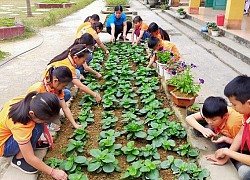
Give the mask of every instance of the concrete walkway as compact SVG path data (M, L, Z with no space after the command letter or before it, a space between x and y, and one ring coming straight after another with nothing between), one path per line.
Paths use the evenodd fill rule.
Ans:
M30 48L41 44L39 47L21 56L6 64L0 66L0 72L1 76L0 81L0 107L8 100L26 92L28 87L34 83L40 80L43 71L50 59L64 50L74 42L76 28L81 24L85 17L94 13L99 13L104 6L103 1L98 0L85 8L62 20L62 22L54 26L41 29L40 34L33 38L24 41L12 43L5 43L0 45L1 50L10 52L13 56ZM224 87L227 83L241 72L250 75L249 66L217 46L205 40L197 34L179 23L170 18L159 10L151 11L139 1L131 1L131 7L132 11L137 11L144 21L148 24L153 21L171 34L171 41L175 43L182 55L182 59L190 63L196 64L199 67L193 71L195 76L201 78L205 78L205 83L196 102L203 102L206 97L212 95L219 96L223 96L223 91ZM234 180L238 179L236 171L230 167L230 165L221 167L215 166L211 167L210 163L204 161L204 153L212 153L211 143L191 136L191 140L195 138L194 145L202 148L202 167L212 168L211 179L221 179ZM0 178L4 180L21 179L36 179L36 176L24 175L19 173L14 169L9 166L10 159L0 158L1 170ZM176 109L177 114L180 119L183 119L184 109ZM109 40L110 36L106 34L100 34L102 40ZM234 69L230 68L225 62L235 62ZM208 52L204 47L211 49L219 58ZM220 177L222 173L225 177ZM197 45L196 41L201 43Z

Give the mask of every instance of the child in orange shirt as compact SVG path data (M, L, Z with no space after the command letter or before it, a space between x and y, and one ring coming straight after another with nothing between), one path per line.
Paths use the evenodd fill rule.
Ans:
M150 58L150 61L148 65L147 66L147 67L151 67L151 66L155 61L157 58L157 52L160 51L164 50L165 51L169 51L173 53L173 55L176 54L178 59L180 58L180 54L178 49L177 49L176 45L168 41L157 39L159 38L154 37L150 37L148 43L148 47L151 49L153 49L153 54Z
M207 160L213 161L213 164L219 165L223 165L227 163L227 161L231 158L235 160L234 164L238 171L239 177L244 180L249 179L250 175L250 157L249 153L250 149L250 129L249 125L250 121L250 77L245 75L240 75L235 78L227 84L224 90L224 93L232 104L236 111L244 115L243 125L238 133L234 139L229 149L227 148L223 148L216 151L215 154L206 156ZM242 153L243 149L246 152ZM239 150L242 152L237 152Z
M186 118L187 123L197 130L202 133L205 138L211 138L212 142L216 144L217 148L230 147L234 138L237 134L239 131L241 127L243 118L241 114L237 112L233 109L232 108L227 106L227 102L223 98L210 96L204 102L204 104L202 108L202 111L188 116ZM205 119L209 126L210 127L204 127L196 121L199 121L203 119ZM213 138L219 135L223 135L216 140Z
M153 36L158 38L158 39L170 41L170 38L167 32L161 28L154 22L153 22L149 25L148 30L148 32Z
M136 44L136 45L140 43L140 41L145 41L145 39L150 37L150 34L146 31L148 31L148 26L145 22L144 24L143 21L140 16L136 16L133 21L134 25L134 28L131 35L132 44ZM134 41L134 36L135 34L137 38L136 41L135 43Z
M59 116L60 107L59 100L57 96L51 93L43 93L31 92L25 96L21 96L13 99L7 102L0 113L0 156L7 157L14 156L11 163L12 166L17 168L26 173L35 173L39 170L49 175L58 180L61 179L67 179L67 175L64 171L60 170L54 169L44 163L44 162L34 155L34 149L37 142L42 132L43 132L44 124L52 121Z
M86 93L91 95L95 98L98 103L102 100L101 99L100 95L94 92L85 85L81 83L80 79L80 74L79 70L75 70L76 66L80 66L84 64L89 55L90 51L91 52L85 45L81 44L76 44L78 45L74 45L71 49L69 49L65 52L62 53L51 60L48 65L47 69L48 69L52 66L60 67L61 66L67 66L70 70L72 74L73 79L72 82L74 84L80 89L84 91ZM45 72L45 74L44 77L46 74Z

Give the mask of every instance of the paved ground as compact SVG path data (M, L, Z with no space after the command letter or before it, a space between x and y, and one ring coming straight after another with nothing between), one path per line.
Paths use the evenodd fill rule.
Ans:
M41 80L41 76L43 71L50 59L67 48L73 42L76 29L78 25L82 22L85 17L94 13L99 13L104 6L103 1L99 0L87 7L62 20L62 22L54 26L41 29L40 34L33 38L21 42L9 43L5 43L0 45L1 50L11 52L13 56L30 48L39 45L39 47L21 56L6 64L0 66L0 72L1 76L0 81L0 107L8 100L18 95L25 93L28 87L37 81ZM197 100L197 102L201 102L209 95L223 96L223 88L227 83L241 72L250 75L249 66L218 47L206 41L201 37L170 19L159 11L155 11L165 18L164 19L159 16L153 11L151 11L138 1L131 1L131 9L139 14L145 22L149 23L153 21L157 22L162 28L167 30L171 35L171 41L174 42L182 54L182 59L195 64L199 67L193 71L197 78L200 77L205 79L205 84L204 84ZM216 54L221 57L220 60L199 45L196 44L194 40L198 41L204 46L210 49ZM109 35L105 34L101 34L101 40L109 40ZM214 165L213 169L219 173L223 172L223 170ZM230 68L225 62L234 63L234 69ZM207 142L201 143L205 148L202 150L207 151ZM228 177L228 176L222 179L238 179L234 176ZM207 163L202 160L204 167L212 166ZM195 142L199 145L200 138ZM8 167L8 160L5 166ZM224 168L225 175L227 173Z

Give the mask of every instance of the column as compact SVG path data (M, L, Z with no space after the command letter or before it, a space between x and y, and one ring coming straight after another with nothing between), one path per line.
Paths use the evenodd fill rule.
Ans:
M200 0L189 0L189 10L188 8L189 14L199 14Z
M171 0L171 6L176 7L180 6L179 5L180 0Z
M241 25L243 16L245 1L246 0L227 0L227 4L226 8L225 17L224 27L228 29L232 29L239 30L241 29Z

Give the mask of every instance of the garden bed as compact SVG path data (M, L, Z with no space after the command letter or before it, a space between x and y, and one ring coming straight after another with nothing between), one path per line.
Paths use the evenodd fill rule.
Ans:
M73 2L68 2L70 3L35 3L35 6L38 8L67 8L72 7L70 6L77 4Z
M25 27L22 25L15 26L17 25L13 26L7 27L0 27L0 40L9 39L21 36L25 33Z
M74 131L79 135L73 137L71 135L73 131L69 122L65 121L59 133L59 137L55 142L55 149L49 152L46 158L50 165L66 170L69 175L69 179L84 179L82 173L86 174L88 178L93 180L100 179L119 179L122 177L142 179L147 177L154 180L161 179L175 179L176 175L182 178L187 178L187 176L193 179L199 176L201 179L208 175L207 171L200 169L193 163L198 154L197 149L192 149L186 140L186 132L170 108L169 103L163 90L160 86L160 81L153 70L144 67L147 63L146 55L144 47L139 46L133 47L129 44L123 43L116 43L116 45L106 44L110 52L109 56L104 60L104 55L100 47L94 54L94 58L90 66L98 71L103 71L103 79L98 81L92 76L87 76L85 83L93 90L100 93L102 97L102 104L97 105L91 96L79 93L71 107L74 117L78 119L85 129ZM41 174L39 180L46 180L51 179L46 174ZM78 138L78 148L71 143L76 141ZM101 154L104 154L101 159L94 159ZM113 129L116 134L111 135ZM180 171L181 166L186 167ZM48 159L50 157L59 159ZM72 138L69 144L70 135ZM130 174L127 170L131 170ZM192 171L196 170L196 174ZM57 160L64 159L64 161Z

